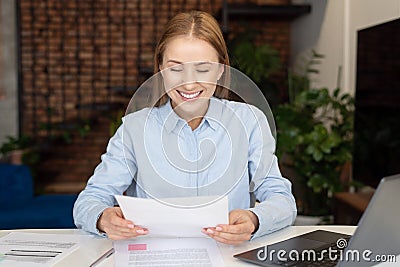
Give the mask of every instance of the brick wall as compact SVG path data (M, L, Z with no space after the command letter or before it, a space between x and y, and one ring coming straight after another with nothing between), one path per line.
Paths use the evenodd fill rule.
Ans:
M86 114L84 107L93 103L101 104L115 102L127 103L126 99L121 99L110 88L125 86L134 87L141 83L143 78L138 76L138 68L152 68L154 46L167 19L181 10L199 9L217 15L220 9L220 1L197 1L191 0L183 1L129 1L109 0L83 1L73 0L69 1L47 0L19 0L20 16L21 58L23 102L22 113L22 132L46 136L52 124L69 121ZM287 65L289 54L289 22L281 21L253 20L252 25L262 30L262 34L258 38L260 43L268 42L279 50L283 64ZM279 1L284 4L288 2L287 0L273 0L274 5ZM231 29L236 29L235 22L231 22ZM285 70L277 79L284 79Z
M109 138L107 116L116 109L112 104L116 104L123 110L128 103L130 95L113 90L124 88L132 89L139 85L148 74L139 72L145 68L152 69L154 47L167 20L179 11L196 9L206 11L216 16L220 14L221 2L216 0L202 1L191 0L181 1L174 0L170 1L158 0L149 1L93 0L72 0L68 1L50 0L19 0L22 85L22 132L41 138L48 138L55 134L64 134L67 127L58 127L80 119L95 116L101 117L86 137L74 136L70 145L55 142L43 153L36 173L38 177L36 183L42 188L38 191L78 193L97 164ZM279 50L284 67L289 60L289 21L271 21L261 18L250 21L250 26L262 30L256 39L257 43L268 43ZM241 28L240 22L230 20L229 39L245 29ZM275 77L284 92L285 68ZM272 0L275 5L277 1L286 4L287 0ZM237 4L246 0L237 0Z
M240 20L230 22L228 27L235 30L229 34L228 41L239 33L247 32L249 30L245 27L250 27L252 30L256 29L258 33L254 40L256 45L268 44L275 48L279 53L282 66L280 71L275 74L271 75L270 79L276 84L278 92L276 96L279 100L274 100L281 102L286 101L288 97L286 80L287 82L287 69L289 65L290 49L290 22L286 20L275 20L271 21L254 19L254 20L244 22Z

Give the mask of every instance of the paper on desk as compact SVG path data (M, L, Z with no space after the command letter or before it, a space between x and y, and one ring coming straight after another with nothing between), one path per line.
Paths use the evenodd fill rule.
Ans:
M224 266L223 258L216 243L213 239L205 238L156 238L143 237L132 240L114 241L115 257L115 266L121 267L128 266L167 266L171 267L192 266L198 266L219 267Z
M226 196L216 201L212 201L217 197L197 197L168 199L160 200L169 203L185 203L188 207L188 203L210 203L210 204L197 207L183 208L164 204L159 201L152 199L137 198L117 195L116 198L126 219L131 220L135 225L139 225L149 229L149 236L185 237L202 237L206 236L201 231L203 227L214 227L218 224L228 224L228 197Z
M14 267L37 266L52 266L70 254L79 247L80 240L78 235L73 236L69 235L55 234L44 234L20 232L12 232L7 235L0 238L0 266Z

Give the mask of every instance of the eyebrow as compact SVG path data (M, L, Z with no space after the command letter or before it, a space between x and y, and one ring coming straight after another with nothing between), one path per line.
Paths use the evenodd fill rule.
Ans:
M194 64L196 66L208 64L212 64L212 62L211 62L201 61L203 62L198 62ZM167 63L174 63L179 64L183 64L185 63L175 60L168 60Z

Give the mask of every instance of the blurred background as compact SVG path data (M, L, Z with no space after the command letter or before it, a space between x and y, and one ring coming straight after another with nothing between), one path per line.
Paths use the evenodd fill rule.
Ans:
M271 106L277 123L278 139L277 153L284 176L291 180L298 205L299 214L310 216L296 223L327 223L356 224L380 179L384 176L400 172L397 160L400 156L399 120L400 108L400 0L236 0L224 1L166 0L83 0L60 1L54 0L2 0L0 22L0 148L2 164L21 164L28 166L32 181L33 197L70 195L71 200L62 207L69 212L75 196L82 190L104 152L108 141L119 125L129 100L141 83L152 75L154 48L166 22L176 13L195 9L211 13L219 22L228 44L232 65L252 78L263 92ZM1 183L9 186L14 170L0 171ZM5 200L14 193L4 188L1 193ZM15 209L17 218L24 219L22 210Z

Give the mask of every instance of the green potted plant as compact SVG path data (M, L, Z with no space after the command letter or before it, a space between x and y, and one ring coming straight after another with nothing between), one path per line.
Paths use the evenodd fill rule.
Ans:
M241 34L229 42L229 51L231 51L232 67L236 68L241 71L254 81L260 89L268 101L271 106L276 106L279 102L279 93L276 85L271 78L274 74L278 73L282 66L279 52L274 48L268 44L262 44L256 45L254 40L257 33L252 31Z
M1 155L3 160L10 163L15 164L22 164L33 165L38 161L39 157L39 153L37 153L33 139L27 135L22 135L19 137L7 136L6 141L1 145L0 150Z
M332 197L333 193L341 191L348 185L348 181L340 179L349 175L342 175L348 168L352 159L354 101L352 96L341 92L340 88L330 91L326 88L311 88L309 74L319 72L312 68L322 56L314 52L313 59L307 64L307 68L304 74L290 74L289 89L290 101L277 107L274 111L277 127L277 154L283 161L283 173L288 165L294 172L296 177L292 179L293 183L294 193L297 199L299 214L323 216L332 213Z

